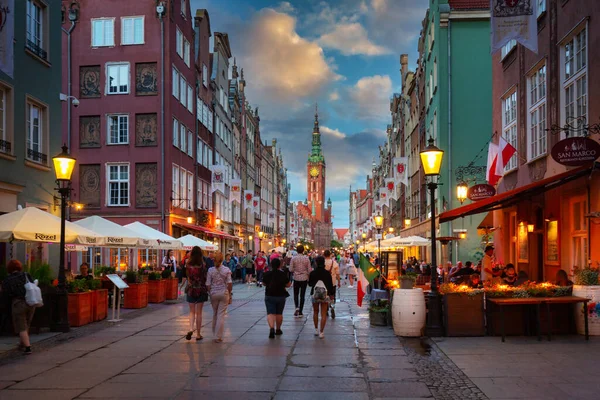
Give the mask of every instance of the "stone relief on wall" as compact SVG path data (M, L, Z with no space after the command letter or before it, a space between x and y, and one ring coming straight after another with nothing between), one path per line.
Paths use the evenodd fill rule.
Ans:
M100 116L81 116L80 119L79 131L80 143L80 148L97 148L101 147L100 128Z
M136 95L158 95L157 82L157 63L137 63L136 66Z
M91 165L79 165L80 179L79 201L87 207L100 207L101 203L100 178L100 164L95 164Z
M80 67L80 91L79 98L97 98L101 96L100 81L100 65L96 66L84 66Z
M143 208L157 207L157 163L137 163L136 166L135 176L136 180L136 207Z
M136 122L135 126L136 140L136 145L141 147L146 146L157 146L157 116L156 112L151 114L136 114Z

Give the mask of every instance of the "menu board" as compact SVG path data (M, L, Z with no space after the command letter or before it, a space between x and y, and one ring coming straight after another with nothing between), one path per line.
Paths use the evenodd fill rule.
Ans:
M548 221L546 224L546 262L549 263L558 264L559 260L558 241L558 221Z
M529 254L528 242L528 238L527 225L522 223L518 225L517 239L518 245L518 262L528 262Z

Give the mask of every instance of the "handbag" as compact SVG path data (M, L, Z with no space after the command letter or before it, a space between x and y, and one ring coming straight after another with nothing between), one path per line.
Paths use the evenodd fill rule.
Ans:
M25 286L24 284L26 293L25 298L26 303L31 307L40 307L44 306L41 290L38 286L38 280L36 280L32 283L29 279L28 274L25 274L26 281Z

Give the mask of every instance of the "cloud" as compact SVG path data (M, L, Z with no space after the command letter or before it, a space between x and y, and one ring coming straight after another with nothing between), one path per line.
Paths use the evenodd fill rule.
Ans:
M389 99L393 92L391 78L387 75L375 75L361 78L353 86L345 88L345 94L342 101L333 104L333 107L340 116L345 117L351 116L356 119L388 124L386 122L390 119L389 104Z
M389 54L391 52L384 47L377 45L369 40L367 32L359 22L340 24L336 25L334 30L321 36L319 42L322 46L340 51L344 55L364 55L373 56Z
M325 135L328 135L333 136L339 138L344 138L348 135L339 131L339 129L332 129L328 127L324 126L320 126L320 132Z
M339 93L336 89L329 94L329 100L331 101L335 101L339 100Z
M296 10L293 5L289 2L285 1L282 1L276 8L277 11L290 14L295 12Z

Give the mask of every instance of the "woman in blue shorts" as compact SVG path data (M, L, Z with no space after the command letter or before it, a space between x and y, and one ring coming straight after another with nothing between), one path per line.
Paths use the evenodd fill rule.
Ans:
M276 258L271 261L271 271L266 272L263 277L263 283L266 289L265 294L265 303L267 311L267 319L270 329L269 339L275 338L275 335L280 335L283 333L281 329L283 318L283 312L285 305L286 299L289 295L287 288L291 286L291 282L289 281L288 274L281 269L282 264L280 258Z

